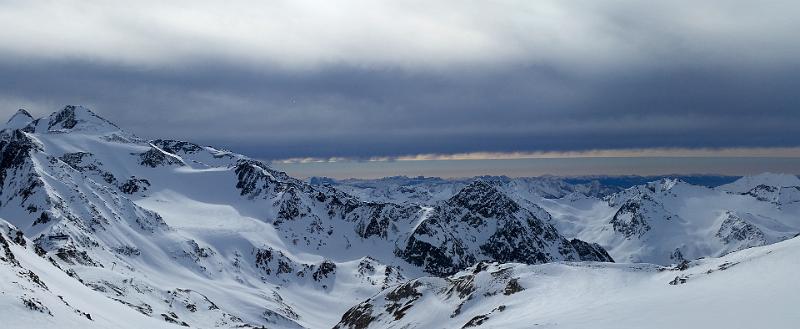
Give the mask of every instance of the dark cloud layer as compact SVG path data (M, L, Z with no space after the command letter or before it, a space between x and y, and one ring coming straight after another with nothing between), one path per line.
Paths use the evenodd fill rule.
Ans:
M764 40L750 46L726 33L715 39L715 33L706 33L695 43L690 32L660 29L674 21L645 23L637 6L625 11L618 7L603 14L602 32L620 42L615 51L621 58L634 53L630 61L595 58L611 55L574 50L566 61L546 49L528 49L529 59L524 56L494 61L483 58L472 64L462 58L452 65L429 65L418 59L403 64L355 59L325 62L301 68L261 62L242 61L199 51L182 53L187 59L157 64L101 60L86 56L27 57L19 54L0 57L0 105L8 116L19 106L43 116L67 104L84 104L140 136L177 138L218 145L260 158L392 156L425 153L544 151L670 147L700 148L800 146L800 93L800 62L782 54L796 51L789 42L784 50L777 34L742 38L746 40ZM765 23L750 19L741 25ZM692 22L675 28L705 24ZM525 39L516 48L527 48Z

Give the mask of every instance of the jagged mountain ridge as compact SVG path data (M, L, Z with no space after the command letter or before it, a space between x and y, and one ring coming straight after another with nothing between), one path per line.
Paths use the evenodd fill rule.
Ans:
M579 183L571 184L562 178L549 176L512 178L504 176L480 176L471 178L455 179L445 179L433 177L412 177L396 176L373 180L357 179L336 180L322 177L311 177L308 183L318 186L329 185L365 200L379 202L410 203L424 205L430 205L439 201L447 200L475 180L479 180L490 183L511 197L517 199L529 199L533 197L556 199L575 193L600 197L612 194L621 190L618 186L603 185L595 180L585 183Z
M541 208L524 208L489 183L479 180L465 187L450 199L438 203L430 209L425 219L418 224L406 241L405 247L396 253L413 264L424 267L429 273L442 275L453 273L478 261L491 260L503 262L523 262L531 264L545 263L558 260L577 261L583 260L614 261L599 245L586 243L578 240L571 242L561 236L549 222L549 214Z
M541 190L542 186L557 187L566 184L567 178L553 184L557 179L552 177L519 179L497 178L484 180L513 199L518 204L535 212L543 207L551 216L549 220L566 238L577 238L598 243L606 249L615 260L626 262L648 262L667 265L702 257L716 257L744 248L773 243L790 237L800 232L800 199L797 175L762 174L750 177L744 177L725 185L712 187L688 183L682 179L658 177L649 183L637 185L608 194L598 194L580 187L571 187L560 190ZM317 183L344 186L358 195L379 198L396 195L403 195L405 191L437 191L434 198L445 199L453 196L452 188L458 184L468 184L461 180L447 180L421 177L413 178L394 177L385 179L336 181L317 179ZM595 186L594 191L609 190L602 186ZM432 203L426 199L423 204Z
M646 262L667 265L704 257L717 257L745 248L769 244L790 238L800 231L800 224L797 220L800 208L793 204L780 205L748 194L733 193L717 188L693 185L677 179L663 179L646 184L635 186L602 199L583 196L558 200L541 200L535 201L553 215L555 224L565 235L599 243L619 262Z
M0 214L34 241L56 265L90 288L149 317L181 325L205 327L271 326L289 328L331 326L348 306L341 301L356 302L378 291L424 272L451 274L481 259L532 262L563 260L611 260L597 245L564 239L554 228L523 208L510 217L503 210L444 201L433 212L420 205L366 202L331 187L315 187L272 169L267 164L231 152L186 142L160 139L147 141L120 129L114 124L83 107L69 106L45 118L32 120L23 127L3 130L0 142ZM477 243L468 257L440 266L416 266L406 243L413 238L418 242L423 234L415 228L436 226L431 219L468 216L483 221L471 229L473 238L484 237L489 243ZM450 243L467 245L460 233L449 231L456 227L439 227L439 233ZM494 233L524 224L531 236ZM452 251L444 245L433 246L426 250L448 256ZM528 252L546 255L528 259ZM498 199L508 198L495 191ZM504 225L493 225L499 219Z

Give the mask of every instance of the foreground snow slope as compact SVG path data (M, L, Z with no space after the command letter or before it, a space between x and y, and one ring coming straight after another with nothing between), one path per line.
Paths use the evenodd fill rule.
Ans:
M800 286L796 279L800 269L800 237L775 244L739 251L721 258L700 260L671 267L643 264L576 263L553 263L538 265L504 264L481 264L446 278L424 277L388 289L356 306L346 313L337 328L514 328L774 328L797 328L800 318L797 306L800 301Z
M111 302L103 295L82 284L78 279L69 276L52 261L31 241L25 238L15 227L0 218L0 280L3 284L0 295L0 317L3 328L141 328L145 327L174 328L179 327L144 315L120 303Z

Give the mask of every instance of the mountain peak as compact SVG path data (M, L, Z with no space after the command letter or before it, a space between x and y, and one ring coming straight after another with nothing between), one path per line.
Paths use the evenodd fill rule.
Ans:
M6 122L6 128L11 129L19 129L24 127L34 120L29 112L24 109L20 109Z
M505 212L516 212L520 206L504 193L499 190L492 184L483 180L479 179L472 182L448 200L448 203L466 208L481 213L489 213L501 209Z
M53 113L45 120L41 119L37 119L34 124L37 132L45 129L49 132L68 132L75 131L104 134L114 132L120 132L121 130L117 125L106 119L99 116L89 109L83 106L67 105L61 110Z
M677 185L686 183L680 179L676 178L662 178L662 179L655 181L650 182L646 184L648 188L653 192L663 192L668 191L672 189Z
M467 199L478 199L483 196L496 194L501 193L495 186L481 179L478 179L473 181L469 184L461 189L458 193L450 199L456 199L460 198Z
M731 192L738 193L745 193L756 187L761 185L779 188L786 187L800 186L800 179L798 176L789 174L777 174L768 172L752 176L745 176L727 185L720 186L720 189Z

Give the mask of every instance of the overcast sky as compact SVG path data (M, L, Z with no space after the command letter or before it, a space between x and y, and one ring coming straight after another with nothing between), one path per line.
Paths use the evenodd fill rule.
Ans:
M68 104L83 104L141 137L177 138L225 147L254 157L272 159L303 157L373 157L480 152L555 152L606 149L800 147L800 1L571 1L567 0L507 1L238 1L126 1L0 1L0 113L9 116L20 106L42 117Z

